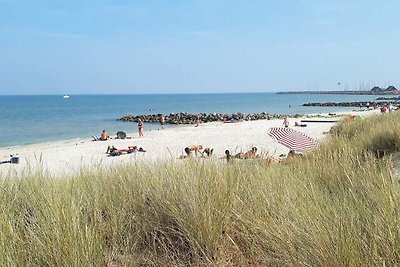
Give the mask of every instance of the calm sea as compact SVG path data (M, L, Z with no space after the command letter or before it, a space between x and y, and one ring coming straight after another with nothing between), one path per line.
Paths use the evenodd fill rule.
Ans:
M233 112L251 113L264 111L273 114L317 113L322 112L331 112L346 109L342 108L331 108L303 107L302 104L308 102L325 102L330 101L335 102L373 100L376 96L332 95L289 95L270 93L241 93L239 94L176 94L154 95L72 95L69 99L65 99L61 96L0 96L0 147L37 143L49 141L87 137L98 135L105 128L111 135L120 130L127 132L137 131L136 123L118 122L116 119L128 114L150 114L159 113L168 114L172 112L187 112L191 113L208 112L234 113ZM146 124L145 130L158 128L158 124L154 125Z

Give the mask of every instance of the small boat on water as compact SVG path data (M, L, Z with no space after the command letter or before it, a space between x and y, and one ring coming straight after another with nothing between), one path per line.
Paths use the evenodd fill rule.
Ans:
M64 95L63 98L66 99L70 98L70 96L68 95Z

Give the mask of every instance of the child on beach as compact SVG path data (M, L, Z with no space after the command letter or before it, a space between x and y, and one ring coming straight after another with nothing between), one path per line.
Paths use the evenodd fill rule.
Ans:
M138 127L139 137L143 137L144 136L143 133L143 128L144 124L142 120L141 119L140 117L138 120Z

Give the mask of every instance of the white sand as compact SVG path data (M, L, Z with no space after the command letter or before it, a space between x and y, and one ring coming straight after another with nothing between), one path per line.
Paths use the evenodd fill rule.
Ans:
M260 120L235 123L222 123L218 122L203 124L198 127L191 126L184 126L171 129L148 131L144 130L144 138L137 138L137 133L134 134L135 138L122 140L114 139L106 141L98 141L94 142L89 139L70 140L7 148L0 149L0 161L9 160L9 154L19 153L20 159L20 164L0 164L0 174L7 176L13 176L30 171L41 170L55 176L66 174L72 174L82 169L113 166L120 164L144 160L150 162L165 160L178 160L179 156L183 154L183 150L186 146L200 144L204 147L214 148L213 158L217 159L224 156L224 152L227 148L233 153L244 152L254 146L258 147L258 152L275 156L289 152L287 148L281 145L268 136L267 130L271 127L282 126L282 120ZM327 135L322 132L328 132L334 123L307 123L308 127L294 127L294 121L300 122L301 118L295 119L289 119L290 126L320 141ZM148 152L138 152L114 157L110 157L105 154L108 145L113 145L117 148L124 149L134 145L141 147ZM352 114L370 115L378 111L365 111L363 112L352 112ZM130 132L127 136L134 136Z

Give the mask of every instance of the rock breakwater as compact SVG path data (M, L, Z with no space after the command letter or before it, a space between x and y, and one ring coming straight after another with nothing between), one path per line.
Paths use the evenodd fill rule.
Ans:
M380 97L376 99L377 101L388 100L392 100L399 101L400 99L400 97Z
M394 102L392 101L385 102L369 101L356 101L354 102L318 102L306 103L302 105L305 106L309 106L328 107L375 107L384 105L389 104L394 104Z
M264 112L250 114L238 113L225 114L221 113L206 113L192 114L184 112L177 113L173 113L164 116L166 124L196 124L198 119L202 123L223 121L221 122L230 122L247 121L267 119L278 119L282 118L286 116L291 117L300 117L304 114L286 115L271 114ZM140 117L144 122L153 123L159 123L161 114L151 114L149 115L130 115L124 116L118 119L120 121L133 122L137 122Z

